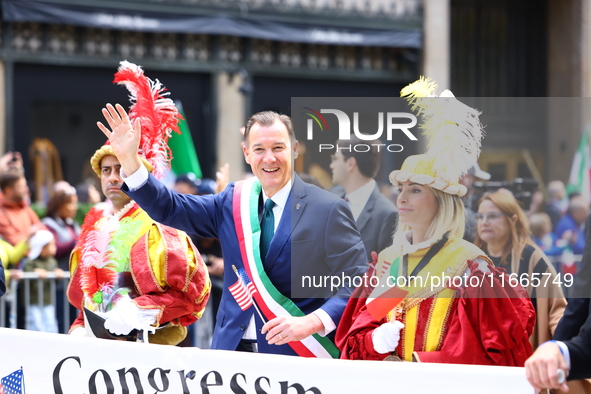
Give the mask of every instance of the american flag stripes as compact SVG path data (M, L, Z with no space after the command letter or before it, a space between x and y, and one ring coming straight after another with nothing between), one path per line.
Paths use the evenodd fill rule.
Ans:
M229 287L229 291L236 300L241 309L244 311L249 308L253 305L253 296L257 291L254 285L251 281L244 269L237 270L235 269L236 274L238 277L237 281L233 285Z

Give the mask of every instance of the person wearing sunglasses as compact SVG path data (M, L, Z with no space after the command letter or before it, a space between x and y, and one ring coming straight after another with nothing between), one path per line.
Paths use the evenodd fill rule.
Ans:
M495 265L506 269L509 276L513 280L518 280L526 289L536 310L537 316L534 332L530 338L531 343L534 350L541 344L551 339L558 323L563 315L566 303L557 272L542 250L535 244L531 238L528 219L518 202L510 191L503 189L485 195L479 200L477 216L477 232L474 244L487 253Z

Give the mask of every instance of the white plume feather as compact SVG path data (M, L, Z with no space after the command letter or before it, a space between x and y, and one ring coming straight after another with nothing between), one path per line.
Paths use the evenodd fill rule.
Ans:
M480 112L457 100L449 90L444 91L439 98L434 95L437 85L429 79L422 78L406 87L401 92L401 96L406 96L413 111L420 115L422 122L421 127L422 133L427 139L427 155L435 158L434 170L438 177L450 181L455 182L476 163L481 151L481 141L484 135L483 128L479 120Z

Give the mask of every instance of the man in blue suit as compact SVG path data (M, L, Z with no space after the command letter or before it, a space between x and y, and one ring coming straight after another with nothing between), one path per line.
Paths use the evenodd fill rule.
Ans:
M392 244L398 216L396 206L380 190L374 179L378 172L381 160L380 140L365 141L354 135L348 140L337 140L337 152L333 154L330 166L332 173L333 184L344 187L344 193L339 193L349 204L367 253L367 260L371 261L371 252L379 253ZM357 151L351 147L358 144L366 144L371 148L367 151Z
M591 216L588 216L586 224L585 246L583 254L582 267L575 280L571 296L562 318L557 326L552 340L541 344L535 352L525 363L527 377L533 387L539 390L547 388L569 390L565 383L559 380L559 370L562 370L569 381L591 378L591 237Z
M350 281L363 274L367 264L365 251L350 210L344 201L331 193L305 183L293 171L293 160L297 155L298 146L289 117L268 111L255 114L248 120L245 128L243 149L246 162L251 165L255 178L230 184L222 193L206 196L180 195L168 189L145 171L137 154L141 127L137 120L132 126L123 107L108 104L103 113L111 129L99 123L99 127L109 139L126 175L124 189L156 221L205 237L216 237L221 241L225 264L224 289L217 317L212 346L216 349L237 350L315 357L338 357L338 351L329 338L338 324L352 289ZM234 265L246 283L250 280L254 286L254 307L229 290L237 288L238 277L232 274Z

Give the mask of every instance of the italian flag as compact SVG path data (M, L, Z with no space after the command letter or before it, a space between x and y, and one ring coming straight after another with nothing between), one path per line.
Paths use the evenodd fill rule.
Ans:
M591 202L591 156L589 146L588 128L586 127L581 138L577 151L575 154L571 168L567 189L567 193L576 192L581 192L587 203Z
M391 263L389 270L389 274L383 275L380 279L379 283L366 300L366 307L371 316L378 321L384 318L392 310L400 304L409 292L396 286L395 279L399 275L400 257L398 257Z
M195 148L190 130L180 101L176 101L175 104L183 118L183 119L179 121L179 127L181 134L172 133L172 135L168 142L173 157L171 163L172 172L176 175L191 172L198 178L202 178L202 172Z
M371 294L369 298L366 301L366 307L371 316L378 321L384 318L391 311L401 303L409 292L394 286L380 294Z

